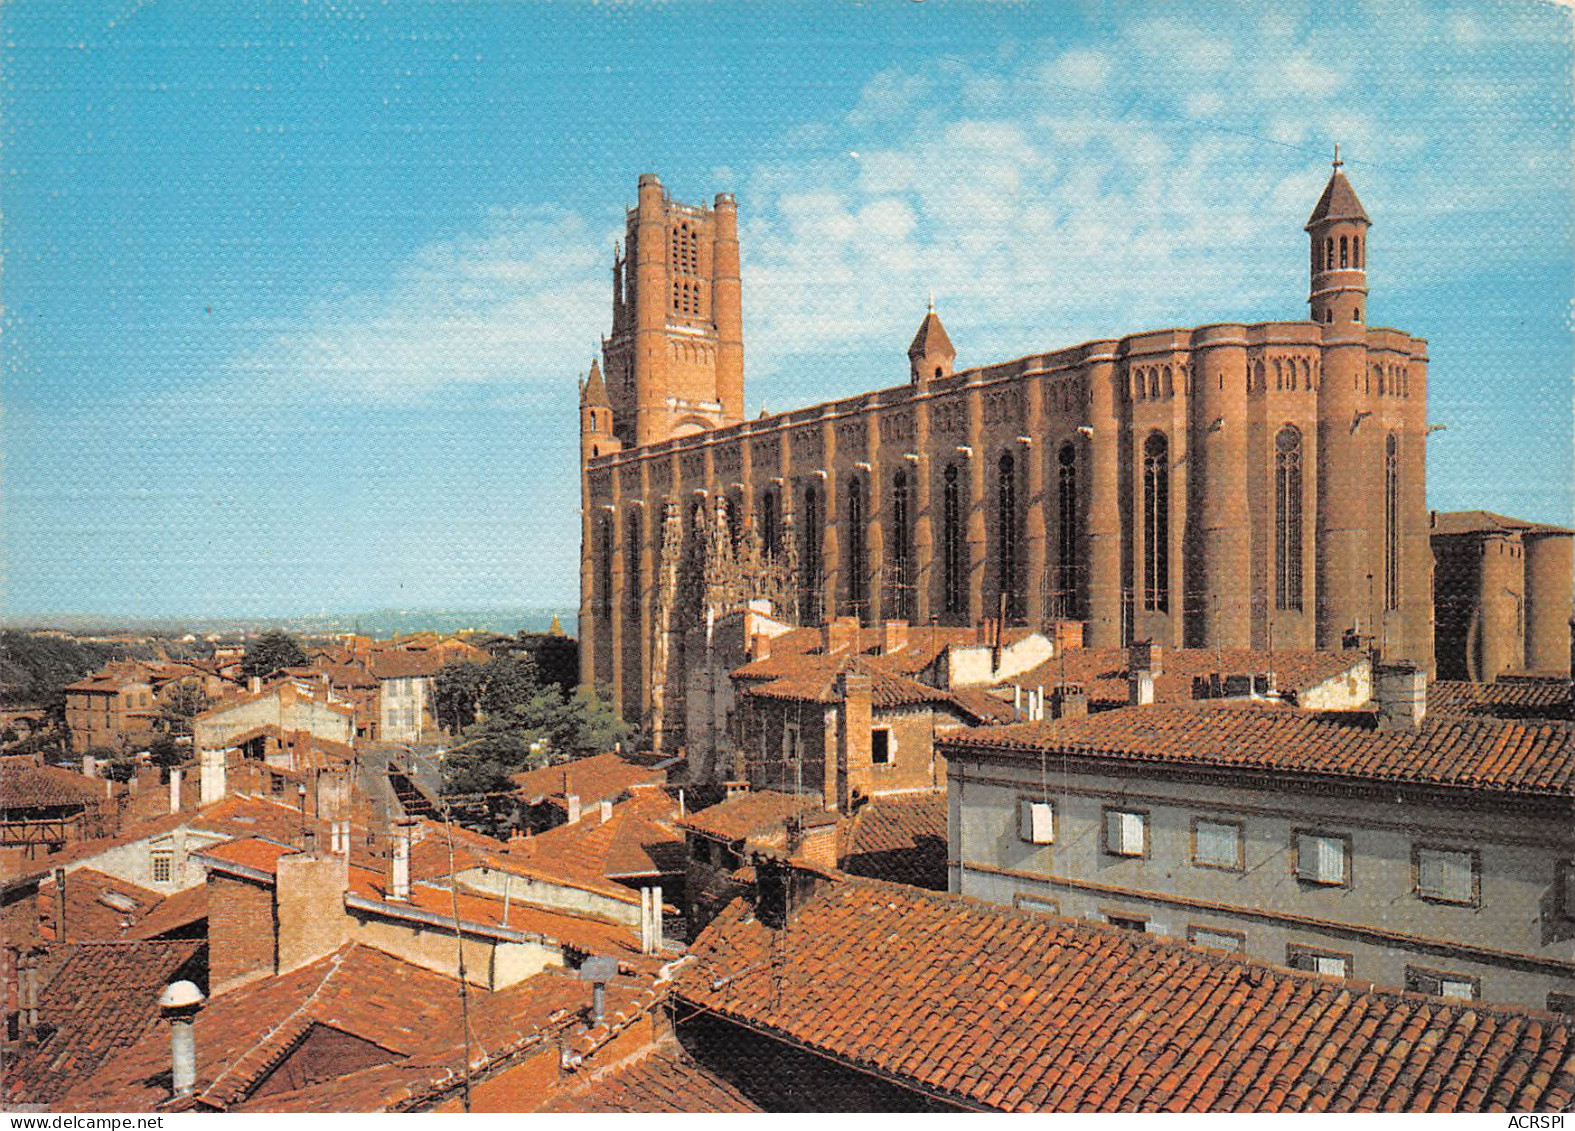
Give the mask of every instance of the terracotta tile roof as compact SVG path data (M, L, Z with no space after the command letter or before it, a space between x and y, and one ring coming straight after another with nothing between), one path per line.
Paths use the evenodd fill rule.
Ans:
M617 753L608 752L513 775L510 780L517 786L519 795L530 804L559 801L567 794L579 796L582 807L593 806L602 800L620 800L634 785L647 782L662 783L666 780L665 772L631 760Z
M90 868L81 868L67 873L66 898L67 940L71 942L108 941L123 937L162 900L161 894ZM39 886L38 905L41 935L46 939L59 939L56 920L58 906L56 885L52 877Z
M351 943L321 959L289 973L252 982L212 999L197 1016L194 1033L198 1059L196 1100L203 1106L227 1108L243 1101L316 1025L331 1026L382 1047L393 1057L416 1050L431 1033L450 1024L459 1010L456 980L407 963L370 947ZM158 1077L168 1071L169 1034L162 1024L144 1032L140 1040L93 1077L76 1083L56 1110L147 1110L168 1096ZM472 1002L486 998L486 990L471 986Z
M40 994L40 1021L54 1027L54 1032L34 1047L19 1052L6 1067L4 1097L11 1103L52 1104L71 1088L119 1062L124 1050L151 1034L162 1036L163 1068L167 1070L168 1036L159 1024L158 998L168 983L182 979L205 981L205 944L199 941L145 942L116 941L58 944L50 948L50 959L59 964Z
M941 738L936 745L951 757L962 750L1037 753L1043 751L1150 764L1164 763L1459 789L1524 797L1575 797L1575 727L1490 720L1427 718L1416 731L1382 731L1375 728L1373 715L1360 712L1315 712L1265 706L1222 704L1214 705L1138 707L1055 721L961 731Z
M1570 534L1575 532L1565 528L1542 523L1516 519L1484 510L1469 510L1457 512L1433 512L1430 534L1435 535L1451 535L1500 532L1509 533L1539 533Z
M551 1101L538 1110L548 1113L741 1113L762 1111L730 1082L694 1060L674 1042L653 1047L593 1075L576 1087L558 1092Z
M889 670L910 676L925 669L949 646L978 644L977 634L973 628L941 627L908 627L906 646L885 655L879 655L884 631L879 625L856 629L851 647L833 652L832 656L853 654L878 657ZM732 674L734 678L746 680L770 680L793 675L802 669L805 661L816 662L812 657L829 658L822 650L823 634L819 627L793 629L771 639L771 655L739 667ZM1009 629L1006 635L1007 642L1012 642L1026 635L1025 630Z
M811 825L835 822L838 816L825 810L818 797L807 795L794 795L765 790L742 793L703 810L691 814L676 824L679 828L731 843L754 837L768 835L783 828L790 818L801 817Z
M981 687L968 687L951 691L951 699L963 709L968 718L982 725L1010 722L1016 720L1017 714L1011 702Z
M475 1080L550 1044L555 1054L563 1052L585 1056L650 1013L664 994L647 979L615 979L607 986L605 1023L591 1028L585 1019L591 995L590 984L567 972L548 970L493 994L471 996L470 1069ZM370 1067L307 1088L260 1097L239 1108L250 1111L374 1112L420 1110L458 1093L465 1047L457 1009L451 1009L445 1023L434 1025L423 1040L392 1063ZM524 1107L534 1100L530 1091L510 1093ZM545 1081L537 1086L537 1094L544 1099L552 1085Z
M94 778L63 768L39 764L30 756L0 757L0 810L10 811L40 808L94 806L108 797L113 785L104 779Z
M1226 675L1259 674L1274 670L1277 688L1283 693L1300 694L1360 666L1367 658L1360 652L1279 650L1271 654L1262 650L1228 648L1220 649L1168 649L1161 654L1161 672L1155 679L1155 702L1181 703L1193 700L1194 681L1217 673ZM1124 648L1076 648L1008 681L1023 687L1052 687L1066 681L1084 686L1091 706L1106 709L1128 705L1129 652Z
M154 939L204 923L208 916L208 891L205 882L166 897L129 929L125 936L130 939Z
M1543 679L1504 679L1487 684L1462 681L1436 681L1428 687L1427 712L1434 717L1479 717L1509 719L1567 720L1571 718L1570 680L1566 677Z
M989 906L970 899L865 880L835 881L800 907L790 928L792 962L781 964L776 932L756 921L747 900L736 900L703 931L690 949L698 960L677 972L673 996L693 1006L961 1104L991 1109L1073 1111L1408 1111L1561 1110L1575 1100L1575 1020L1369 990L1103 926Z
M662 788L638 787L631 798L613 805L610 818L603 823L595 807L584 813L578 823L558 826L530 838L534 848L531 858L538 867L550 869L561 863L572 872L590 871L605 877L632 877L684 871L686 855L683 834L676 828L677 804Z
M381 680L400 678L424 678L434 676L451 658L446 655L435 651L402 649L374 652L367 658L367 666L376 679Z
M877 795L844 822L840 867L850 874L888 880L944 892L948 886L947 851L947 800L945 792Z
M839 700L838 679L844 673L863 675L869 679L872 704L879 707L927 704L955 705L956 700L950 693L923 683L890 667L882 657L870 657L845 652L828 655L810 655L802 657L792 673L761 683L750 682L743 693L756 697L828 703Z

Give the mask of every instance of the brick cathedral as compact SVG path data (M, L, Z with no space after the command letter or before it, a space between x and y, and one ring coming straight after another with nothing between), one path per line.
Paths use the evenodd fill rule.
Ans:
M581 389L582 485L581 680L609 686L625 715L664 745L678 741L670 700L685 686L685 648L698 626L752 601L769 600L775 618L813 625L841 616L945 625L1083 623L1088 646L1150 639L1172 647L1365 648L1433 670L1432 554L1426 498L1426 341L1367 321L1368 218L1337 157L1334 170L1305 227L1309 241L1308 319L1156 330L961 370L941 318L930 309L910 345L906 383L788 413L745 420L737 202L721 193L709 209L671 201L655 175L643 175L613 267L613 328Z

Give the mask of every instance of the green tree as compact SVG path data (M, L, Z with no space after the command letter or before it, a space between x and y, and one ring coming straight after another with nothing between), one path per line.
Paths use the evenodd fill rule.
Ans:
M310 659L298 639L281 630L269 630L248 644L242 659L241 668L242 674L247 677L270 675L281 668L305 665Z
M192 731L192 721L195 716L208 709L212 701L197 681L180 680L167 685L160 697L160 717L164 730L171 735L190 735Z
M180 765L185 760L186 752L175 740L171 734L165 733L155 737L149 747L148 753L153 764L161 767L168 768Z
M474 723L487 677L489 666L471 661L454 661L445 665L437 672L434 682L434 706L439 725L449 733L458 734Z

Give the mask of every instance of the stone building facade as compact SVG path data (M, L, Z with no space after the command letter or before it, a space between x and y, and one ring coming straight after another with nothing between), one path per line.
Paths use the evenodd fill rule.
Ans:
M1329 649L1359 642L1433 669L1432 564L1425 493L1426 341L1367 323L1367 216L1338 163L1309 220L1310 316L1303 320L1156 330L957 371L953 346L933 309L910 346L908 383L759 420L742 420L742 355L737 309L736 204L724 195L710 211L668 201L655 177L641 177L639 205L628 218L634 245L614 262L614 331L581 391L582 472L581 681L603 684L658 748L682 742L685 633L751 595L772 593L775 616L804 625L844 616L970 626L995 617L1036 629L1058 619L1082 620L1093 648L1148 638L1164 646Z

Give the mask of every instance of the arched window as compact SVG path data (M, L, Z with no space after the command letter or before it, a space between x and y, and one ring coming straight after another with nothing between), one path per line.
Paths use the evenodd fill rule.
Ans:
M781 520L780 496L775 490L767 489L762 496L760 511L760 525L762 550L769 559L774 559L780 556Z
M1326 242L1325 270L1333 270L1335 265L1335 242L1333 237L1329 237Z
M1303 598L1302 500L1303 496L1302 469L1302 439L1300 431L1292 425L1285 425L1275 437L1275 536L1276 608L1286 610L1301 610Z
M996 549L998 592L1004 600L1005 617L1010 623L1021 619L1019 542L1017 492L1015 477L1015 462L1010 452L1001 455L998 465L996 532L997 545Z
M912 503L907 472L899 471L894 478L892 500L891 570L892 584L892 615L897 619L910 619L913 614L913 587L911 550L912 540Z
M1334 320L1334 313L1331 307L1326 312L1326 317L1325 319L1326 323L1332 323Z
M865 622L868 614L867 562L864 505L864 491L861 479L855 476L849 482L847 494L847 577L849 612Z
M1353 308L1353 314L1352 318L1353 322L1361 322L1361 311L1360 307Z
M1362 238L1359 236L1352 236L1353 256L1353 267L1361 270L1364 266L1362 256Z
M1398 609L1400 604L1400 478L1398 437L1393 432L1386 437L1385 462L1385 608L1392 610Z
M800 563L801 585L800 614L808 625L820 623L822 616L822 518L819 495L812 484L805 488L803 499Z
M1340 255L1340 267L1343 269L1349 267L1348 254L1348 242L1346 236L1341 236L1339 241Z
M1076 449L1072 442L1062 444L1058 454L1058 527L1057 576L1055 580L1055 599L1056 615L1064 618L1076 616L1080 585L1079 562L1079 496Z
M962 506L962 489L956 464L947 464L943 474L943 607L946 614L955 615L966 612L965 581L966 566Z
M1168 610L1169 592L1169 519L1168 442L1164 434L1156 431L1150 434L1143 446L1144 610L1164 612Z

